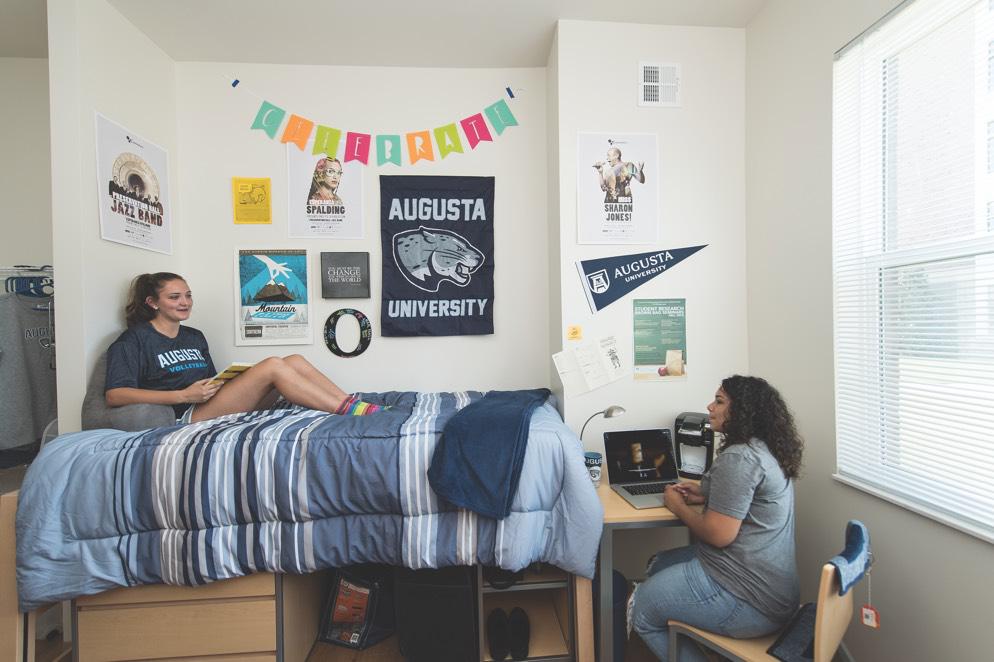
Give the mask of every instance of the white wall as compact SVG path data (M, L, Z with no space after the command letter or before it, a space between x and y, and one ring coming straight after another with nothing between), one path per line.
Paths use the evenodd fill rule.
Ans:
M184 273L195 293L196 306L190 323L207 334L216 362L259 359L274 353L301 353L349 391L503 389L545 386L549 381L546 187L545 72L541 69L442 69L185 63L178 65L178 98L181 210L185 231L180 247L184 257ZM386 339L380 336L381 251L379 233L379 174L496 176L494 335ZM263 97L288 110L330 126L374 133L401 133L435 127L473 114L503 97L505 86L523 88L509 105L519 122L489 143L431 164L424 162L403 167L370 165L363 170L364 240L287 239L286 146L250 126ZM236 347L234 343L234 248L303 247L309 251L309 265L316 276L321 251L369 251L372 276L370 299L320 299L320 282L312 277L314 344L276 347ZM328 314L342 307L354 307L371 317L374 339L364 355L348 359L336 357L324 345L321 333ZM273 224L269 226L237 226L232 223L231 176L271 177L273 185ZM242 81L238 89L229 87L232 76Z
M79 408L93 362L123 327L123 305L130 278L137 273L177 268L184 258L179 253L168 256L101 240L99 230L95 144L95 110L100 112L170 152L170 180L176 181L176 119L174 62L104 0L51 0L48 5L52 156L59 183L53 192L52 229L58 312L56 326L59 422L61 432L79 429ZM182 246L183 222L179 218L173 229L174 246ZM177 194L173 187L171 203L175 205Z
M690 374L685 381L638 385L627 379L562 404L575 430L591 412L617 402L630 410L625 419L592 423L585 444L596 449L604 429L671 425L677 412L702 410L722 376L748 370L768 378L785 392L808 442L805 473L798 492L798 538L805 597L812 598L817 567L839 549L844 521L857 516L869 524L878 558L873 593L885 626L878 633L853 626L847 639L859 660L988 659L994 646L988 594L994 579L992 546L833 482L834 438L832 395L830 217L831 53L897 1L772 0L746 31L562 21L547 70L428 70L240 65L175 64L103 0L49 1L52 162L59 165L51 227L59 295L59 401L61 429L74 430L89 364L119 329L126 282L134 273L163 269L185 270L199 298L194 323L210 334L219 360L257 357L263 351L233 347L232 251L237 246L299 246L285 237L285 157L280 146L248 128L258 102L232 92L225 79L234 73L258 93L323 122L373 131L409 131L483 108L508 84L525 89L514 109L523 124L474 152L405 172L497 175L497 336L410 340L375 337L369 353L357 359L338 360L317 344L302 349L350 389L508 387L549 383L549 353L565 345L564 327L580 323L587 338L614 333L631 363L631 297L687 297ZM710 247L596 315L589 314L573 264L575 260L651 249L576 245L575 135L580 131L658 132L661 164L661 249L707 243ZM176 255L169 257L105 242L98 238L93 110L101 111L170 151ZM680 62L683 66L683 109L638 109L633 102L638 60ZM231 225L229 177L238 174L274 178L276 223L270 228ZM366 173L367 239L360 242L307 241L309 250L368 250L377 264L376 179L375 166ZM636 575L648 551L665 543L632 534L618 542L619 566ZM23 78L43 64L0 61L0 80ZM347 302L378 318L379 275L374 267L372 300ZM6 94L4 112L23 99L38 107L45 95L35 87L24 96ZM25 169L7 160L0 182L4 187ZM319 318L339 305L319 300ZM303 73L321 83L301 86ZM47 177L40 172L25 188Z
M349 390L437 390L517 388L549 384L546 190L545 74L543 69L488 70L315 67L235 66L246 87L322 123L374 132L420 130L465 117L500 99L507 84L524 89L511 107L521 124L473 151L430 165L383 170L389 174L496 175L495 224L495 332L493 336L405 339L379 337L378 169L373 165L364 172L365 239L361 241L287 240L285 147L249 129L260 99L229 87L232 64L176 64L103 0L77 0L49 6L52 111L53 158L68 174L60 199L75 201L54 209L54 253L60 295L58 331L60 428L64 431L78 429L78 410L93 361L123 327L123 306L129 280L137 273L167 269L185 274L196 292L197 305L192 323L207 332L217 361L257 359L271 353L301 352ZM373 267L371 300L315 300L314 345L259 348L234 347L233 253L236 247L303 246L311 250L311 267L316 269L319 251L369 250ZM170 152L174 255L162 255L100 240L96 193L94 111L99 111ZM360 358L338 359L320 343L322 321L333 310L349 304L370 315L374 325L374 344ZM231 176L271 176L274 185L273 226L234 226L231 216L230 181Z
M0 237L0 266L19 264L39 265L52 263L51 174L48 84L48 60L41 58L6 58L0 58L0 84L4 101L0 105L0 141L8 158L0 159Z
M845 521L860 518L869 528L877 561L872 573L873 600L881 614L883 629L874 632L854 622L845 638L856 659L885 661L990 660L994 649L990 590L994 583L994 546L831 480L835 465L832 324L831 227L831 150L832 54L895 5L897 0L850 0L828 3L811 0L772 0L747 29L747 173L749 344L750 368L779 387L793 409L806 444L805 464L797 495L797 538L804 599L814 599L819 566L842 548ZM856 604L866 602L866 584L857 589Z
M584 441L588 449L601 451L603 430L671 427L681 411L704 411L722 377L748 370L746 344L744 112L745 108L745 32L740 29L660 26L561 20L558 27L559 225L562 327L555 330L560 348L566 345L565 326L582 325L585 340L615 334L624 365L633 365L632 298L685 298L687 302L688 376L681 380L647 383L627 377L595 391L565 400L565 419L577 432L587 417L611 404L620 404L629 411L622 419L596 419L588 426ZM576 165L577 132L657 133L661 171L647 175L660 178L660 239L657 245L596 246L576 244ZM595 314L590 313L574 263L584 259L698 245L708 243L708 247ZM682 108L640 108L636 105L639 61L679 63L682 67ZM619 568L630 577L643 575L645 558L658 547L679 543L686 538L657 531L625 534L616 546Z
M549 284L549 299L548 304L549 318L546 332L551 353L561 350L562 320L561 270L560 265L561 256L560 203L560 161L558 157L560 147L559 116L560 112L559 95L558 27L557 25L546 66L547 104L547 137L548 151L546 180L548 187L548 260L547 269ZM549 380L561 413L564 405L562 385L550 356L548 363Z

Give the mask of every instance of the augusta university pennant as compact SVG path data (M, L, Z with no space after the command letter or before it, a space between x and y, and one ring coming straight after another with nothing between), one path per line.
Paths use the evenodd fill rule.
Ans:
M596 312L664 272L705 247L705 244L691 247L663 250L644 253L609 257L576 262L586 296L592 312Z
M494 269L493 218L495 181L493 177L443 176L385 176L380 176L382 272L381 335L386 336L436 336L493 334Z

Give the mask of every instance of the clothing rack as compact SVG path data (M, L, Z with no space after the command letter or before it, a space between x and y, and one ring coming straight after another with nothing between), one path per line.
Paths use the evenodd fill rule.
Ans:
M0 276L4 281L4 292L42 298L49 297L54 294L54 286L53 269L51 265L34 266L30 265L14 265L10 267L0 267Z
M55 285L53 268L49 265L14 264L0 267L0 306L3 312L0 327L0 372L9 385L6 397L0 401L0 419L15 418L0 442L0 468L31 462L43 443L57 434L57 421L55 323Z

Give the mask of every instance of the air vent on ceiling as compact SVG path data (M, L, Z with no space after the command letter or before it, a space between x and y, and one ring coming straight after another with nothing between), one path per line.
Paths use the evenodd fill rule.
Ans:
M639 62L639 106L660 107L681 107L680 94L680 64Z

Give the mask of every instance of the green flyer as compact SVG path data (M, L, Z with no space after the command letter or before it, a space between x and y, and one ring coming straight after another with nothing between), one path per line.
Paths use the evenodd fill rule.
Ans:
M634 299L633 305L634 379L642 381L661 381L686 377L687 352L686 345L686 299Z

